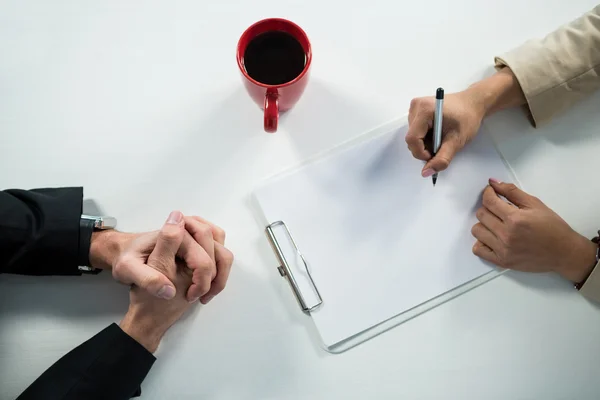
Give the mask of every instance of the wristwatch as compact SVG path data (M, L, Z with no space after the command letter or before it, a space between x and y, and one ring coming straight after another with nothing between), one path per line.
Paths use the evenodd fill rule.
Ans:
M596 251L596 263L597 265L600 261L600 229L598 232L598 236L597 236L590 240L597 246ZM575 289L580 290L586 282L591 273L582 281L574 284Z
M81 273L90 274L97 274L102 270L90 266L89 257L91 238L93 231L115 229L117 222L116 218L107 216L94 216L82 214L80 220L79 249L78 256L79 264L78 268Z

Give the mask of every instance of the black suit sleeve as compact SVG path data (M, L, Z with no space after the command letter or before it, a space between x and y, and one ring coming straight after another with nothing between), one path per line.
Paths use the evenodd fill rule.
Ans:
M83 188L61 188L59 189L13 190L0 191L0 272L33 275L81 275L78 265L88 265L89 249L93 226L81 224ZM113 324L63 357L40 376L19 398L24 400L37 399L52 400L127 399L140 394L140 386L155 360L153 355L116 325Z
M113 324L70 352L53 365L19 396L17 400L102 400L106 399L115 400L128 399L141 394L140 385L155 361L155 357L136 341L120 329L116 324Z
M16 189L0 191L0 273L10 273L30 275L81 275L78 265L86 265L92 228L81 228L80 221L82 212L83 190L80 186L70 188L23 190Z

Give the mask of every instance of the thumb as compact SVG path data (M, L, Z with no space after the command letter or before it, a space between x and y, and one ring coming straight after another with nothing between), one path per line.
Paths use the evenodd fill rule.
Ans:
M129 285L133 284L143 289L147 292L157 297L168 299L173 298L176 293L176 289L169 279L162 273L152 268L144 263L144 258L145 249L150 249L155 246L158 234L158 232L151 232L141 236L133 243L129 253L124 253L117 261L113 268L112 273L115 279L125 284Z
M172 283L167 277L157 270L136 259L131 259L133 260L122 261L128 265L121 265L120 268L121 273L120 280L130 282L156 297L163 298L169 300L175 296L176 292L175 286Z
M504 197L509 201L515 205L520 208L529 207L532 203L533 197L520 189L515 185L511 183L504 183L494 179L489 180L490 185L494 190L498 194Z
M178 251L182 244L186 232L183 215L180 211L172 211L167 220L159 232L156 244L152 252L148 258L148 265L174 278L176 274L176 268L175 259Z
M435 156L426 163L422 171L422 177L430 177L435 172L439 172L447 169L452 160L461 147L458 140L458 136L453 134L448 134L449 138L441 143L442 144Z

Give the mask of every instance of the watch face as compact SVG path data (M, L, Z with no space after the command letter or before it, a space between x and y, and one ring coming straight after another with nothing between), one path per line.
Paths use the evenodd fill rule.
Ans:
M92 221L95 229L105 230L108 229L115 229L117 222L116 218L107 216L99 216L81 215L81 219L86 220Z
M116 218L112 217L100 217L100 218L96 220L96 228L99 229L114 229L116 226L117 222Z

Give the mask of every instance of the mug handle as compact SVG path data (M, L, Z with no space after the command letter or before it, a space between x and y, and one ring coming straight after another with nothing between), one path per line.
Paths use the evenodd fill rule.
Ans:
M278 106L278 95L277 91L267 90L265 97L264 106L264 129L266 132L273 133L277 131L279 113Z

